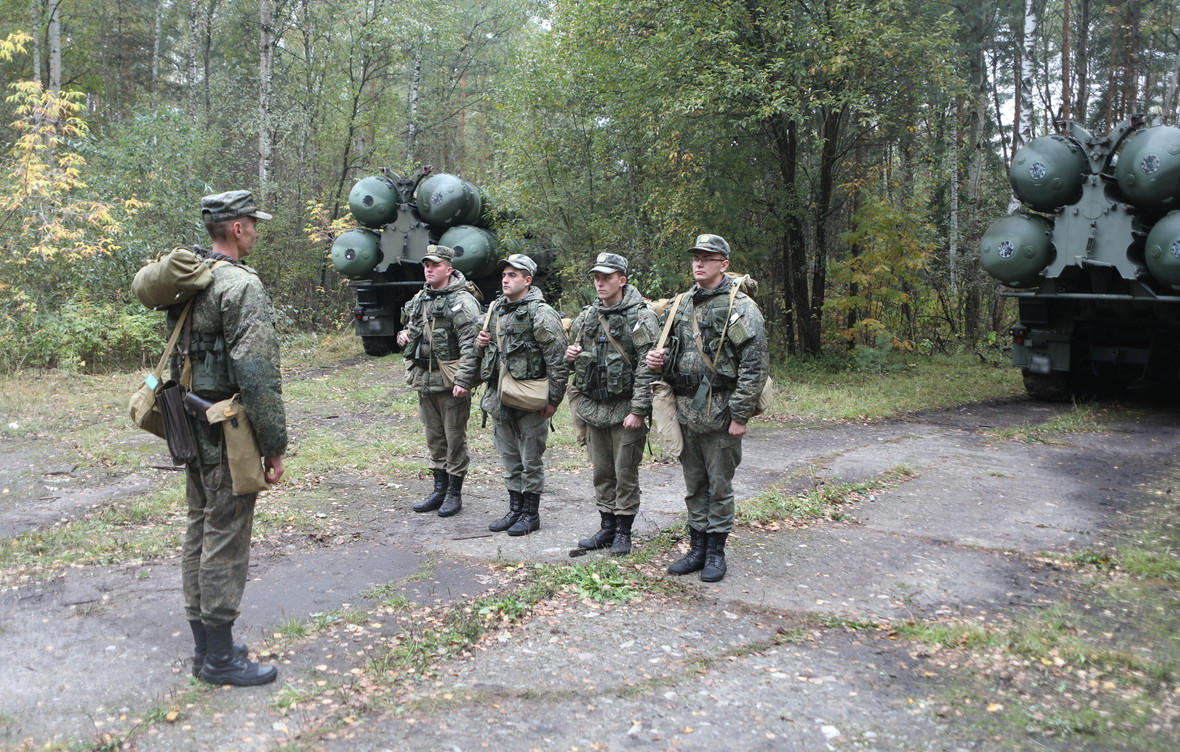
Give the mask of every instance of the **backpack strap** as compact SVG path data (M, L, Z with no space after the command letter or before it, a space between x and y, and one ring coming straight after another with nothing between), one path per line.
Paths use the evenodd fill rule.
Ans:
M631 367L631 361L624 349L615 337L613 337L609 330L609 327L605 318L600 312L598 318L605 336L613 347L623 358L627 366Z
M680 293L675 298L673 302L667 311L667 319L655 349L658 350L663 350L671 330L676 313L682 300L688 293Z

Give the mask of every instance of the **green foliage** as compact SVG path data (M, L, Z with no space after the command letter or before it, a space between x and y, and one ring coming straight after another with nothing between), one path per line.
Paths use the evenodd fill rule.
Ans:
M44 312L32 305L27 295L22 293L0 304L0 373L9 373L23 367L43 367L100 372L138 367L155 360L164 347L160 315L146 310L137 303L131 305L92 301L83 293L69 300L56 311Z
M804 521L818 519L842 520L850 517L846 505L869 500L873 495L893 489L902 483L917 477L916 469L905 463L900 463L870 480L862 482L831 482L823 479L811 490L788 496L778 488L771 488L739 504L737 508L736 518L737 524L752 525L762 525L785 521Z

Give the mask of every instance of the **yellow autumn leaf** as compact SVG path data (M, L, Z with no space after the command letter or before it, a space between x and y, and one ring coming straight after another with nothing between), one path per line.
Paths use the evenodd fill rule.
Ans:
M174 710L167 713L165 717L165 720L170 723L174 722L178 719L179 715L179 711Z
M993 703L989 703L987 707L987 712L994 713L1004 708L1001 704Z

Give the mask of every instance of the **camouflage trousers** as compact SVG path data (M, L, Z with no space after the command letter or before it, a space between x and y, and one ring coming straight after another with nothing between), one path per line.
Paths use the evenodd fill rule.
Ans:
M456 398L450 392L420 393L418 415L424 427L428 449L431 457L430 470L442 470L451 476L464 477L469 464L466 432L471 409L471 397Z
M638 468L641 461L647 430L646 426L633 430L626 430L620 422L602 429L587 423L586 444L593 468L593 479L597 509L603 513L624 516L636 515L640 505L640 491L638 479Z
M199 457L187 466L187 529L182 551L182 580L187 621L202 621L206 627L213 628L235 621L240 614L239 608L248 574L250 543L256 494L233 496L228 460L223 451L223 442L211 443L202 425L193 424Z
M542 493L544 488L544 472L543 457L550 429L550 421L539 412L525 412L503 406L493 415L494 445L501 458L504 469L504 479L508 490L524 493Z
M680 457L686 488L685 501L688 513L690 527L696 530L711 533L730 532L734 526L735 506L732 479L741 459L741 437L731 437L726 430L697 434L682 425L684 448Z

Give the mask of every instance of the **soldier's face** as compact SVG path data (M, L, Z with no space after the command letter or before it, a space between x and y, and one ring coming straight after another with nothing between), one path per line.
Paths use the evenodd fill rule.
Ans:
M700 288L707 289L713 289L720 283L722 277L729 266L729 260L717 254L702 251L693 254L692 269L694 279Z
M429 286L434 289L441 289L445 287L448 281L452 268L451 264L444 262L438 262L430 260L423 261L425 279Z
M235 224L231 227L231 231L236 239L239 252L239 259L246 256L253 248L258 238L257 225L258 220L253 217L246 216L235 220Z
M525 294L531 282L531 276L526 276L524 272L511 266L505 266L502 275L502 290L505 296L511 301L515 301Z
M608 274L600 272L593 272L594 286L599 297L607 306L618 302L621 297L623 287L626 283L626 279L622 274L617 272Z

